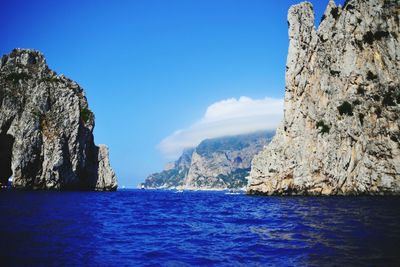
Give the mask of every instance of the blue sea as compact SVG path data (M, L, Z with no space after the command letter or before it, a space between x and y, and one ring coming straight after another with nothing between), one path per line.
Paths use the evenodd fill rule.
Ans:
M400 266L400 198L362 197L260 197L241 195L229 195L222 192L189 192L177 193L169 191L123 190L109 193L91 192L0 192L0 266L7 266L396 266Z

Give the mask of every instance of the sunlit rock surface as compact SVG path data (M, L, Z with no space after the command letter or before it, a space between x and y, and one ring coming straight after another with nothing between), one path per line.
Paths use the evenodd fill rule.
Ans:
M44 56L37 51L24 49L14 49L11 53L2 57L0 69L0 182L2 186L6 185L8 179L11 175L13 188L24 189L85 190L115 190L117 186L115 174L110 166L107 147L103 145L96 147L93 140L94 115L90 110L83 90L78 84L62 75L60 76L48 68Z
M400 2L396 0L350 0L342 7L335 5L334 1L330 1L318 29L314 25L314 13L312 5L307 2L291 7L288 16L290 42L286 71L286 86L284 119L270 145L253 159L247 191L251 194L281 195L292 194L330 195L347 194L398 194L400 190L400 151L399 146L400 134L399 130L400 118L400 63L399 30Z

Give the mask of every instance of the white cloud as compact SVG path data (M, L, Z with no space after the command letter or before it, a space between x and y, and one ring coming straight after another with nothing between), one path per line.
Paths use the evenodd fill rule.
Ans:
M272 130L276 128L283 116L283 99L266 98L262 99L253 99L243 96L238 99L232 98L214 103L208 107L204 115L201 119L185 129L178 130L162 140L158 147L162 154L168 159L176 159L181 153L184 148L195 147L204 139L211 138L248 133L263 130Z

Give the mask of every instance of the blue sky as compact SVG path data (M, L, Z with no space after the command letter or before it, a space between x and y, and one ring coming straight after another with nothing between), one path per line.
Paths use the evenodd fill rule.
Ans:
M300 1L232 0L161 0L101 1L33 1L5 0L1 2L0 30L2 37L0 44L0 54L8 53L15 47L36 49L44 53L50 68L76 81L85 89L89 104L96 116L95 140L97 144L104 143L110 147L111 161L118 176L120 185L135 186L150 173L160 170L168 159L160 152L160 143L179 129L190 129L205 117L205 112L210 105L232 98L239 100L242 95L255 100L269 98L278 99L284 96L284 73L288 45L287 28L287 9ZM329 1L313 1L317 23Z

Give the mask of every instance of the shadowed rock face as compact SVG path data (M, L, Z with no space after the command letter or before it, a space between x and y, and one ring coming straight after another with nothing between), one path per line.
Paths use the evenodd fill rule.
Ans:
M78 84L62 75L58 76L55 72L49 69L42 54L36 51L21 49L15 49L9 54L2 57L0 69L0 185L5 185L12 175L14 188L23 189L85 190L113 190L117 188L116 177L109 164L107 146L96 147L93 140L94 114L89 110L87 101L83 90Z
M400 133L399 129L400 121L400 63L399 28L400 2L395 0L349 0L343 8L338 6L331 0L317 31L314 25L314 12L311 4L307 2L291 7L288 16L290 40L286 76L285 112L283 121L270 145L253 160L247 193L272 195L301 194L330 195L345 194L400 194L400 151L399 147Z

